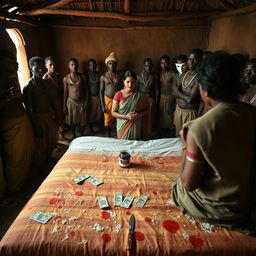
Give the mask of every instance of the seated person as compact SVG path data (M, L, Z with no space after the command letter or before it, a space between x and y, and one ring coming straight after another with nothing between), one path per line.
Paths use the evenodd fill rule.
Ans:
M149 105L149 101L147 95L143 93L136 90L136 83L137 77L135 73L131 71L126 71L123 78L124 88L116 93L114 96L111 115L117 118L117 138L120 139L134 140L147 139L150 135L150 126Z
M185 146L187 148L182 160L179 176L174 183L172 195L174 201L177 207L184 212L195 217L217 225L233 228L235 224L238 230L249 233L251 231L246 229L251 213L253 189L255 182L253 178L253 163L255 155L255 129L256 111L254 107L248 104L237 101L237 97L240 91L239 75L239 68L231 55L224 52L216 52L205 58L199 70L198 77L200 93L203 100L206 104L212 107L205 115L198 118L185 124L181 133L181 137Z

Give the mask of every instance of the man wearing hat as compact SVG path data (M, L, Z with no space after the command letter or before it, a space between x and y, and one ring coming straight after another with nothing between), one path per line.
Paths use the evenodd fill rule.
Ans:
M108 131L108 135L110 138L111 134L111 125L113 124L114 118L111 114L112 105L114 96L117 91L120 90L121 79L121 75L116 69L118 61L118 59L115 52L111 52L107 58L105 59L105 63L107 67L108 71L103 74L100 79L100 98L102 111L104 114L104 126L107 127Z

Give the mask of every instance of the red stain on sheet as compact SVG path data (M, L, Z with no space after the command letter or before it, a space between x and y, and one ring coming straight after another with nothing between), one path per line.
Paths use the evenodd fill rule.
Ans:
M130 211L126 211L126 215L131 215L131 212Z
M110 216L111 216L109 212L104 211L101 213L101 217L106 220L110 218Z
M102 162L108 162L108 159L104 159L102 160L100 161Z
M53 205L60 202L62 200L55 198L53 198L49 200L49 204Z
M82 191L78 191L74 194L77 196L82 196L84 193Z
M168 231L172 233L176 233L179 229L179 225L176 221L170 220L165 220L163 223L163 227Z
M70 234L70 236L74 237L75 235L75 231L72 231L68 234Z
M147 217L145 217L144 221L145 219L145 222L151 222L151 218Z
M136 184L135 187L138 188L140 187L140 184Z
M55 221L62 219L61 218L61 216L56 216L52 219Z
M160 165L163 166L164 166L164 163L163 162L159 162Z
M203 244L203 239L200 238L198 234L198 236L194 235L191 235L189 238L190 243L192 244L194 248L200 248Z
M61 194L59 193L54 193L53 196L59 196Z
M63 207L59 205L59 206L56 207L60 209Z
M111 236L108 234L103 234L102 237L103 241L106 243L111 241Z
M155 194L153 195L157 195L157 192L155 191L151 193Z
M137 241L143 241L145 238L144 234L140 232L135 232L135 237Z

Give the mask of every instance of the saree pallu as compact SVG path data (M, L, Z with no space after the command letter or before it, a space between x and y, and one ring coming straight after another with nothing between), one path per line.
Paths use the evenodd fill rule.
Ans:
M5 160L5 164L3 170L6 181L6 189L11 192L16 192L21 188L24 183L30 168L33 152L35 148L32 126L26 114L22 115L24 116L8 119L1 119L0 126L0 132L2 145L1 145L3 152L3 156L2 156Z
M124 119L117 118L117 138L120 139L133 140L148 139L151 134L151 126L150 113L148 110L147 113L141 117L139 117L136 121L132 121ZM134 94L122 101L120 101L118 112L123 115L127 114L134 111L139 113L144 111L149 108L149 100L147 95L140 92L135 92Z

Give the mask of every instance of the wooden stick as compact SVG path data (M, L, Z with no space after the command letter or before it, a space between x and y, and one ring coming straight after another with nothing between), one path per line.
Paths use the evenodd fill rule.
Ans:
M17 15L13 13L6 12L2 10L0 10L0 19L5 19L3 20L9 21L9 20L13 22L20 23L32 26L37 26L41 25L40 23L36 21L32 21L29 19L25 17L23 17L19 15Z
M256 3L252 4L246 7L241 8L231 11L222 13L222 14L215 15L211 18L218 18L234 16L238 15L242 15L252 13L256 11Z
M88 11L60 9L52 9L44 8L38 10L30 11L21 13L21 15L25 15L32 16L45 14L52 15L66 15L71 16L88 17L103 18L112 19L116 19L125 21L146 22L159 21L180 20L191 19L209 17L220 13L215 11L214 12L200 13L184 14L172 16L150 16L152 17L135 16L125 15L117 13L107 12L96 12Z
M45 7L46 8L56 8L61 7L73 1L71 0L61 0L55 3Z
M125 0L124 3L124 10L125 14L130 14L130 0Z
M229 11L236 9L236 7L229 2L225 0L216 0L219 5L225 9Z
M120 27L108 27L96 26L98 27L92 26L84 26L60 25L49 25L50 27L64 29L70 29L74 30L75 29L90 30L94 30L113 31L123 31L142 30L182 30L201 29L207 29L210 27L202 25L181 26L140 26Z

